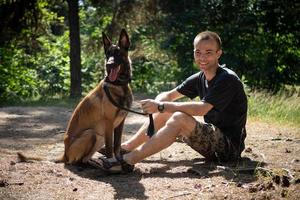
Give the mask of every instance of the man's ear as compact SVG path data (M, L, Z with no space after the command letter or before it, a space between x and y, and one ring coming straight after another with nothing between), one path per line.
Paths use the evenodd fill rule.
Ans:
M217 55L218 59L220 58L223 52L222 49L220 49L217 51Z
M120 35L119 40L119 44L118 44L120 47L125 49L128 50L130 45L129 37L125 29L122 29Z
M107 35L103 32L102 31L102 36L103 44L105 52L107 51L107 50L111 45L112 44L111 41Z

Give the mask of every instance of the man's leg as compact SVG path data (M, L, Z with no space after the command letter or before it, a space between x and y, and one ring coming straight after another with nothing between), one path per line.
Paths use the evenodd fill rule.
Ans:
M144 159L149 156L154 154L166 148L172 144L176 140L177 136L181 135L187 137L189 137L191 133L194 129L196 125L196 121L193 117L181 112L175 112L169 119L163 127L151 138L147 142L140 146L135 150L130 153L124 155L123 159L129 164L134 164Z
M146 132L148 128L149 122L147 122L142 125L142 126L137 132L137 133L128 140L121 144L122 149L129 151L131 151L135 149L142 144L149 140L149 136L146 135ZM171 113L158 113L153 115L154 125L156 131L158 130L165 125L166 121L171 117Z
M240 153L235 147L232 143L230 139L218 128L214 125L200 122L197 122L194 131L191 132L190 136L183 139L188 145L207 159L210 160L221 161L225 161L237 159L240 157Z

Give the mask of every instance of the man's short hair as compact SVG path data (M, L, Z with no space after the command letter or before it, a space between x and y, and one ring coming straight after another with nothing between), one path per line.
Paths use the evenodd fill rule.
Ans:
M206 40L212 40L216 41L218 48L219 49L221 49L222 43L221 39L217 33L210 31L203 31L205 32L200 32L195 38L193 43L194 45L194 46L199 43L198 42Z

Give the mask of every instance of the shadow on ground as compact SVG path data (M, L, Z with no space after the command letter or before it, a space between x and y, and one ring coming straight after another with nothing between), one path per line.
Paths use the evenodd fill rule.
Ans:
M113 187L115 191L114 199L124 199L128 198L139 199L144 199L148 198L145 193L145 188L141 182L142 179L153 178L191 178L193 179L210 178L221 176L230 181L236 182L238 184L250 183L257 180L255 173L256 173L255 169L259 166L262 167L267 164L253 160L247 157L242 157L238 162L219 163L207 161L203 158L199 158L191 160L170 161L168 160L146 160L142 161L142 166L152 165L149 170L142 168L136 168L134 172L129 174L110 175L100 169L96 169L93 167L85 165L78 166L70 165L65 165L65 168L82 177L89 179L107 183ZM185 167L186 170L174 173L173 168Z
M83 166L65 165L65 168L69 170L75 174L84 178L95 180L100 182L104 182L110 185L114 188L115 192L114 200L115 199L144 199L148 198L145 194L145 187L140 182L143 176L141 172L139 170L135 170L133 173L129 174L119 174L111 175L105 172L100 169L96 169L90 166Z

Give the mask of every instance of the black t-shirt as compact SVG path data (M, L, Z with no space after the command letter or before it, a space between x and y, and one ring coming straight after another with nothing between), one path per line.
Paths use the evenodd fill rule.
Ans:
M186 96L192 99L198 96L200 97L201 101L209 103L214 106L204 117L204 122L212 124L219 128L232 142L235 146L241 150L244 148L244 140L246 136L245 128L247 116L247 98L242 83L234 71L220 65L217 70L216 74L212 80L207 81L203 72L201 71L191 76L178 86L177 87L177 91Z

